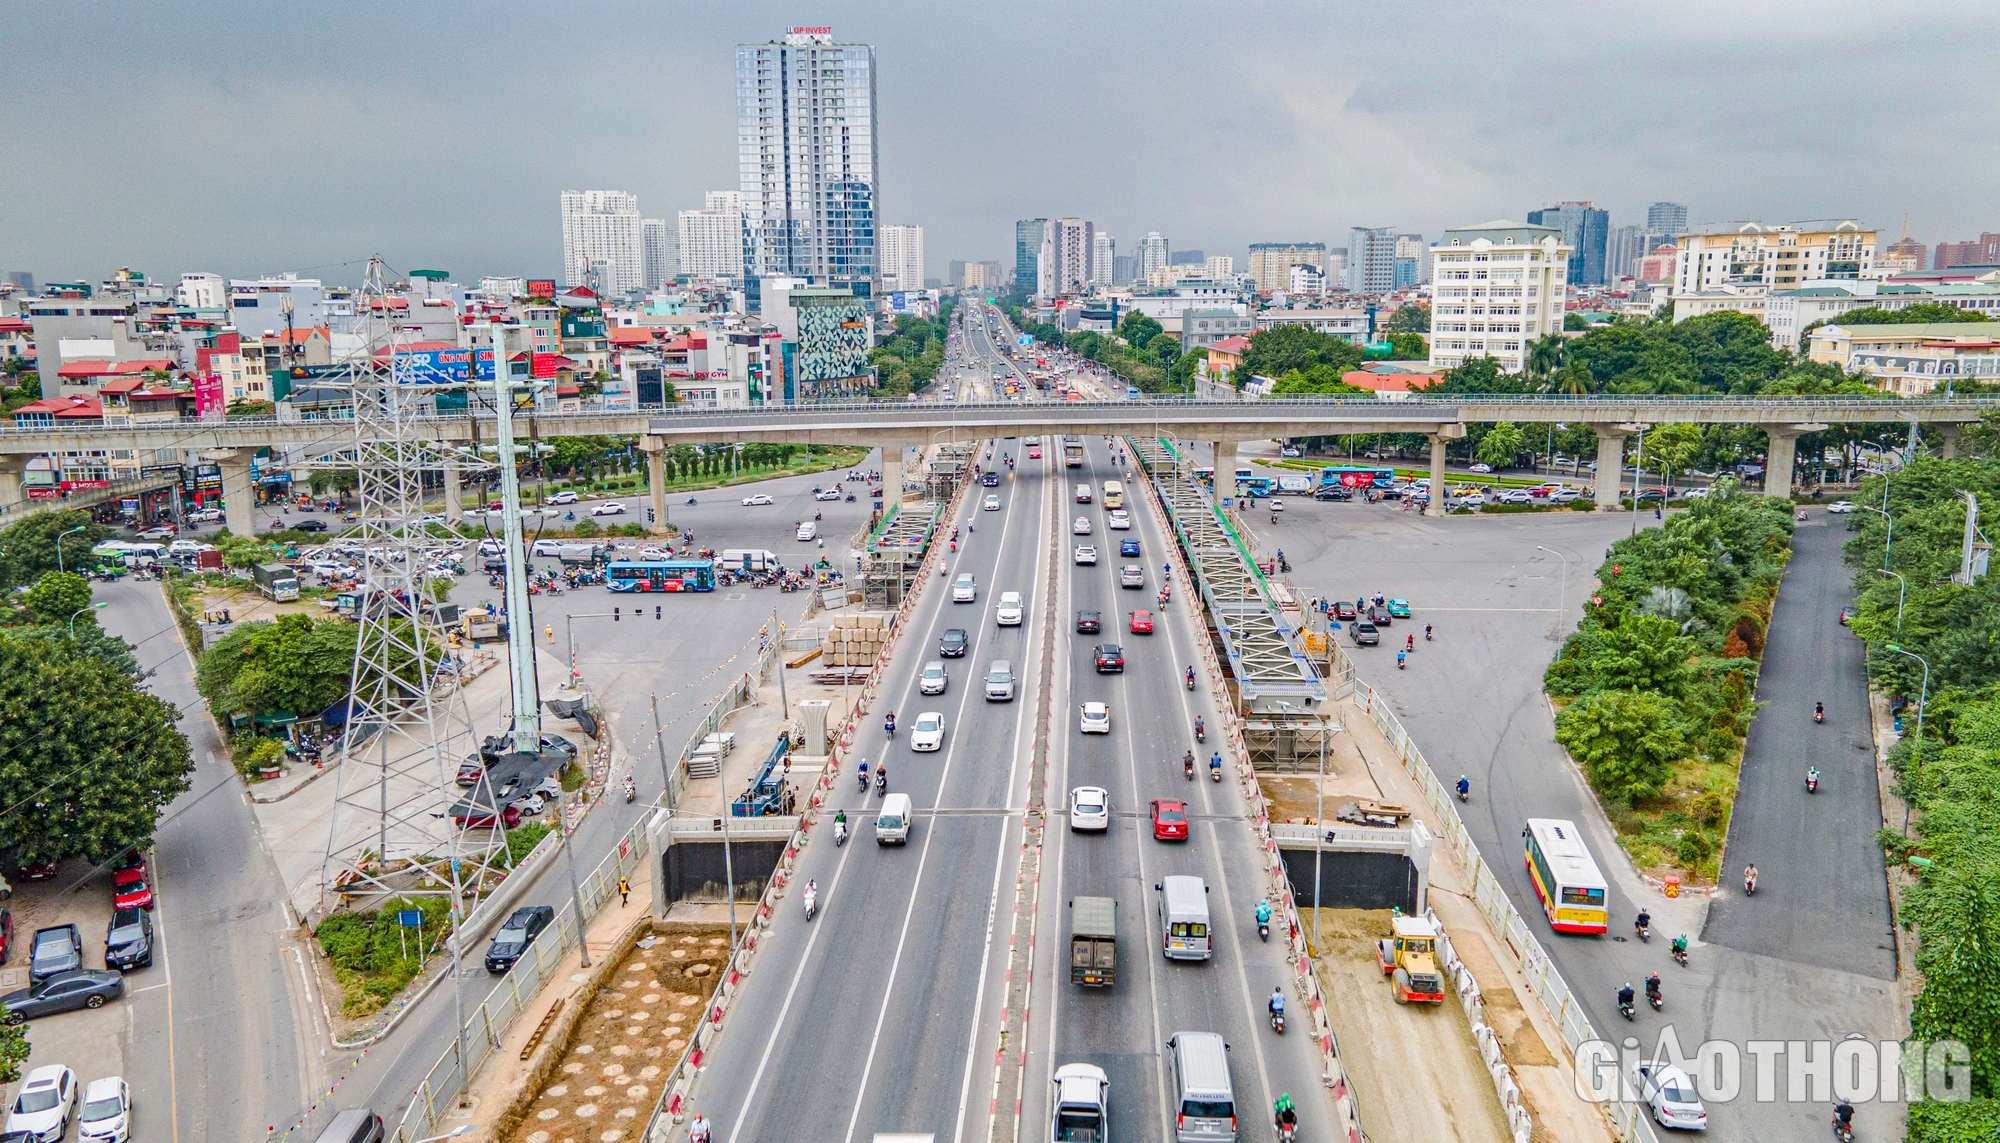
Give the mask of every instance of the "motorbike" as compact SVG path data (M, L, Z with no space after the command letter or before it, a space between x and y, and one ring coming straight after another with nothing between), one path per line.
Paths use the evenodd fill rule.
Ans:
M1806 780L1806 789L1809 794L1816 794L1817 788L1819 781L1818 777L1813 775L1809 775Z
M1629 1021L1635 1019L1635 1006L1631 1000L1621 1000L1618 1005L1618 1010L1623 1017Z
M1297 1127L1295 1123L1290 1124L1280 1123L1276 1125L1277 1137L1281 1143L1293 1143L1296 1138Z
M1745 896L1754 895L1756 884L1755 878L1745 877Z
M857 776L858 790L864 794L866 793L869 781L868 772L864 769L857 771Z
M1187 759L1184 764L1184 770L1186 779L1192 781L1195 775L1195 767L1192 759Z
M1270 1022L1275 1032L1281 1035L1285 1032L1286 1020L1285 1014L1281 1011L1273 1011L1270 1015Z
M856 498L854 494L850 493L845 496L845 502L854 502Z
M1187 676L1185 676L1185 683L1186 689L1190 692L1194 690L1195 684L1192 674Z
M1851 1125L1843 1123L1836 1112L1832 1119L1831 1126L1834 1137L1842 1143L1852 1143L1854 1135Z
M1676 948L1671 951L1672 958L1682 967L1687 967L1688 963L1688 954L1686 950L1681 948Z
M1664 999L1662 993L1655 992L1647 994L1648 1002L1656 1012L1663 1009Z
M806 921L811 922L817 914L817 894L808 891L803 897L803 908Z
M576 519L576 515L574 511L570 511L565 514L563 518L566 521L573 521Z
M1218 783L1222 780L1222 768L1218 762L1212 760L1209 772L1212 781Z
M1457 797L1462 803L1469 802L1469 788L1461 787L1456 791Z
M1259 919L1257 925L1260 941L1268 941L1270 924L1268 919Z
M697 504L697 500L695 497L689 496L684 503L687 505L693 505Z
M1635 934L1642 943L1648 943L1650 940L1650 927L1642 925L1635 925Z
M1822 724L1824 721L1824 715L1823 708L1816 707L1814 714L1814 720L1816 724Z
M624 785L625 800L628 804L634 802L636 798L636 786L634 782L628 779Z
M875 783L878 794L886 795L887 791L887 785L886 770L882 769L878 769L876 774Z
M1195 735L1198 742L1205 742L1205 725L1198 719L1195 726Z
M845 821L836 820L834 824L834 836L836 847L842 846L847 838L848 832Z

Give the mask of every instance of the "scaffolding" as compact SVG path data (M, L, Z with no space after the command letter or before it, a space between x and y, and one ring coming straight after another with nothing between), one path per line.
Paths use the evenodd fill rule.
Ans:
M371 259L357 305L363 338L340 385L351 391L353 416L351 448L331 463L356 470L360 505L355 534L363 547L363 591L380 605L362 608L336 773L336 792L315 907L319 917L348 905L365 907L399 896L450 896L456 906L496 882L507 854L501 797L484 781L463 797L456 786L458 759L476 748L469 709L438 610L427 600L429 551L439 544L436 518L426 519L426 476L447 467L483 467L476 452L464 457L429 438L418 423L434 415L437 393L463 389L465 384L416 373L414 358L398 351L408 338L396 327L383 282L381 261Z

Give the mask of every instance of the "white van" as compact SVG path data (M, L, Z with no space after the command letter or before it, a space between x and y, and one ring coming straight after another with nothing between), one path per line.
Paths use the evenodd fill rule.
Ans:
M721 554L721 564L724 569L735 573L752 572L761 572L775 570L780 566L779 558L774 552L764 549L724 549Z
M1206 960L1212 956L1207 889L1201 878L1187 875L1166 876L1155 885L1159 929L1163 935L1163 954L1167 959Z
M913 806L908 794L901 792L892 792L884 798L875 823L875 834L878 845L897 844L907 844L911 830Z
M1172 1064L1172 1091L1175 1102L1176 1143L1207 1143L1236 1140L1236 1112L1228 1067L1227 1044L1220 1035L1208 1032L1179 1031L1167 1043Z

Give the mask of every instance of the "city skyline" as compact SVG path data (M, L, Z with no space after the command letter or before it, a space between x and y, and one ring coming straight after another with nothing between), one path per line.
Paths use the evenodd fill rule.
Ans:
M1814 47L1873 40L1871 76L1975 64L2000 44L2000 32L1976 13L1935 6L1896 11L1896 37L1868 6L1815 7L1804 25L1781 8L1708 7L1597 20L1593 50L1572 61L1555 115L1523 60L1530 42L1573 34L1574 5L1498 14L1461 5L1413 20L1388 12L1258 9L1213 26L1185 7L1123 29L1132 49L1096 61L1094 37L1055 35L1085 16L1052 6L962 12L942 35L892 6L858 4L830 16L835 41L873 46L879 87L880 197L874 216L926 228L926 277L943 277L947 260L1013 260L1007 241L1018 218L1084 217L1108 235L1146 235L1242 257L1251 242L1339 242L1355 226L1428 234L1565 200L1592 200L1619 226L1640 225L1656 200L1688 204L1691 224L1743 218L1855 217L1892 235L1910 210L1912 237L1928 244L1966 241L1996 226L1981 189L2000 173L1999 129L1973 109L1948 105L1912 117L1892 84L1827 85L1809 63ZM51 280L100 277L125 264L167 281L192 270L243 276L294 270L346 282L378 251L396 268L445 267L460 281L495 273L563 275L560 237L544 205L568 188L609 186L634 194L645 217L673 219L713 189L737 186L735 47L782 38L799 13L754 3L715 11L609 6L617 41L571 36L558 13L503 6L475 24L449 9L398 13L394 38L378 35L389 8L310 12L238 8L201 15L103 5L15 12L16 87L39 97L7 101L0 118L20 155L0 173L0 265ZM309 137L319 161L308 178L245 147L221 147L200 178L74 179L52 194L44 171L139 170L161 142L97 96L94 66L115 61L124 84L233 139ZM1634 123L1629 101L1588 98L1590 85L1626 83L1625 66L1691 20L1744 44L1783 27L1801 49L1745 70L1735 49L1718 48ZM571 77L539 97L506 98L502 115L465 115L463 91L409 79L447 59L474 62L515 43L535 43L543 73ZM1200 194L1161 172L1145 131L1091 142L1056 138L1034 125L1072 101L1138 110L1177 139L1176 153L1230 152L1232 162L1200 165ZM1941 145L1968 165L1961 178L1912 185L1904 170L1807 143L1894 117L1911 145ZM1324 57L1306 46L1333 29L1350 39L1417 33L1422 53ZM1185 74L1236 74L1258 115L1217 115ZM959 60L969 47L987 54L998 89L970 88ZM1030 155L1029 162L990 163L992 154ZM1466 35L1422 36L1449 23Z

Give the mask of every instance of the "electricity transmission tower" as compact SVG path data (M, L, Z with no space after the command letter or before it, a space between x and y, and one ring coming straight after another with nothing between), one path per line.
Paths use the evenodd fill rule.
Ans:
M507 854L499 807L486 782L463 794L456 787L457 761L477 749L470 713L437 609L426 600L428 552L440 543L425 522L425 474L444 470L447 457L477 467L479 458L428 438L421 421L435 414L436 396L465 388L420 372L384 287L380 259L372 259L356 303L361 342L342 384L352 388L352 455L337 462L357 471L359 498L359 632L338 759L337 788L320 880L318 911L322 916L348 903L372 903L394 896L450 895L455 907L485 888Z

